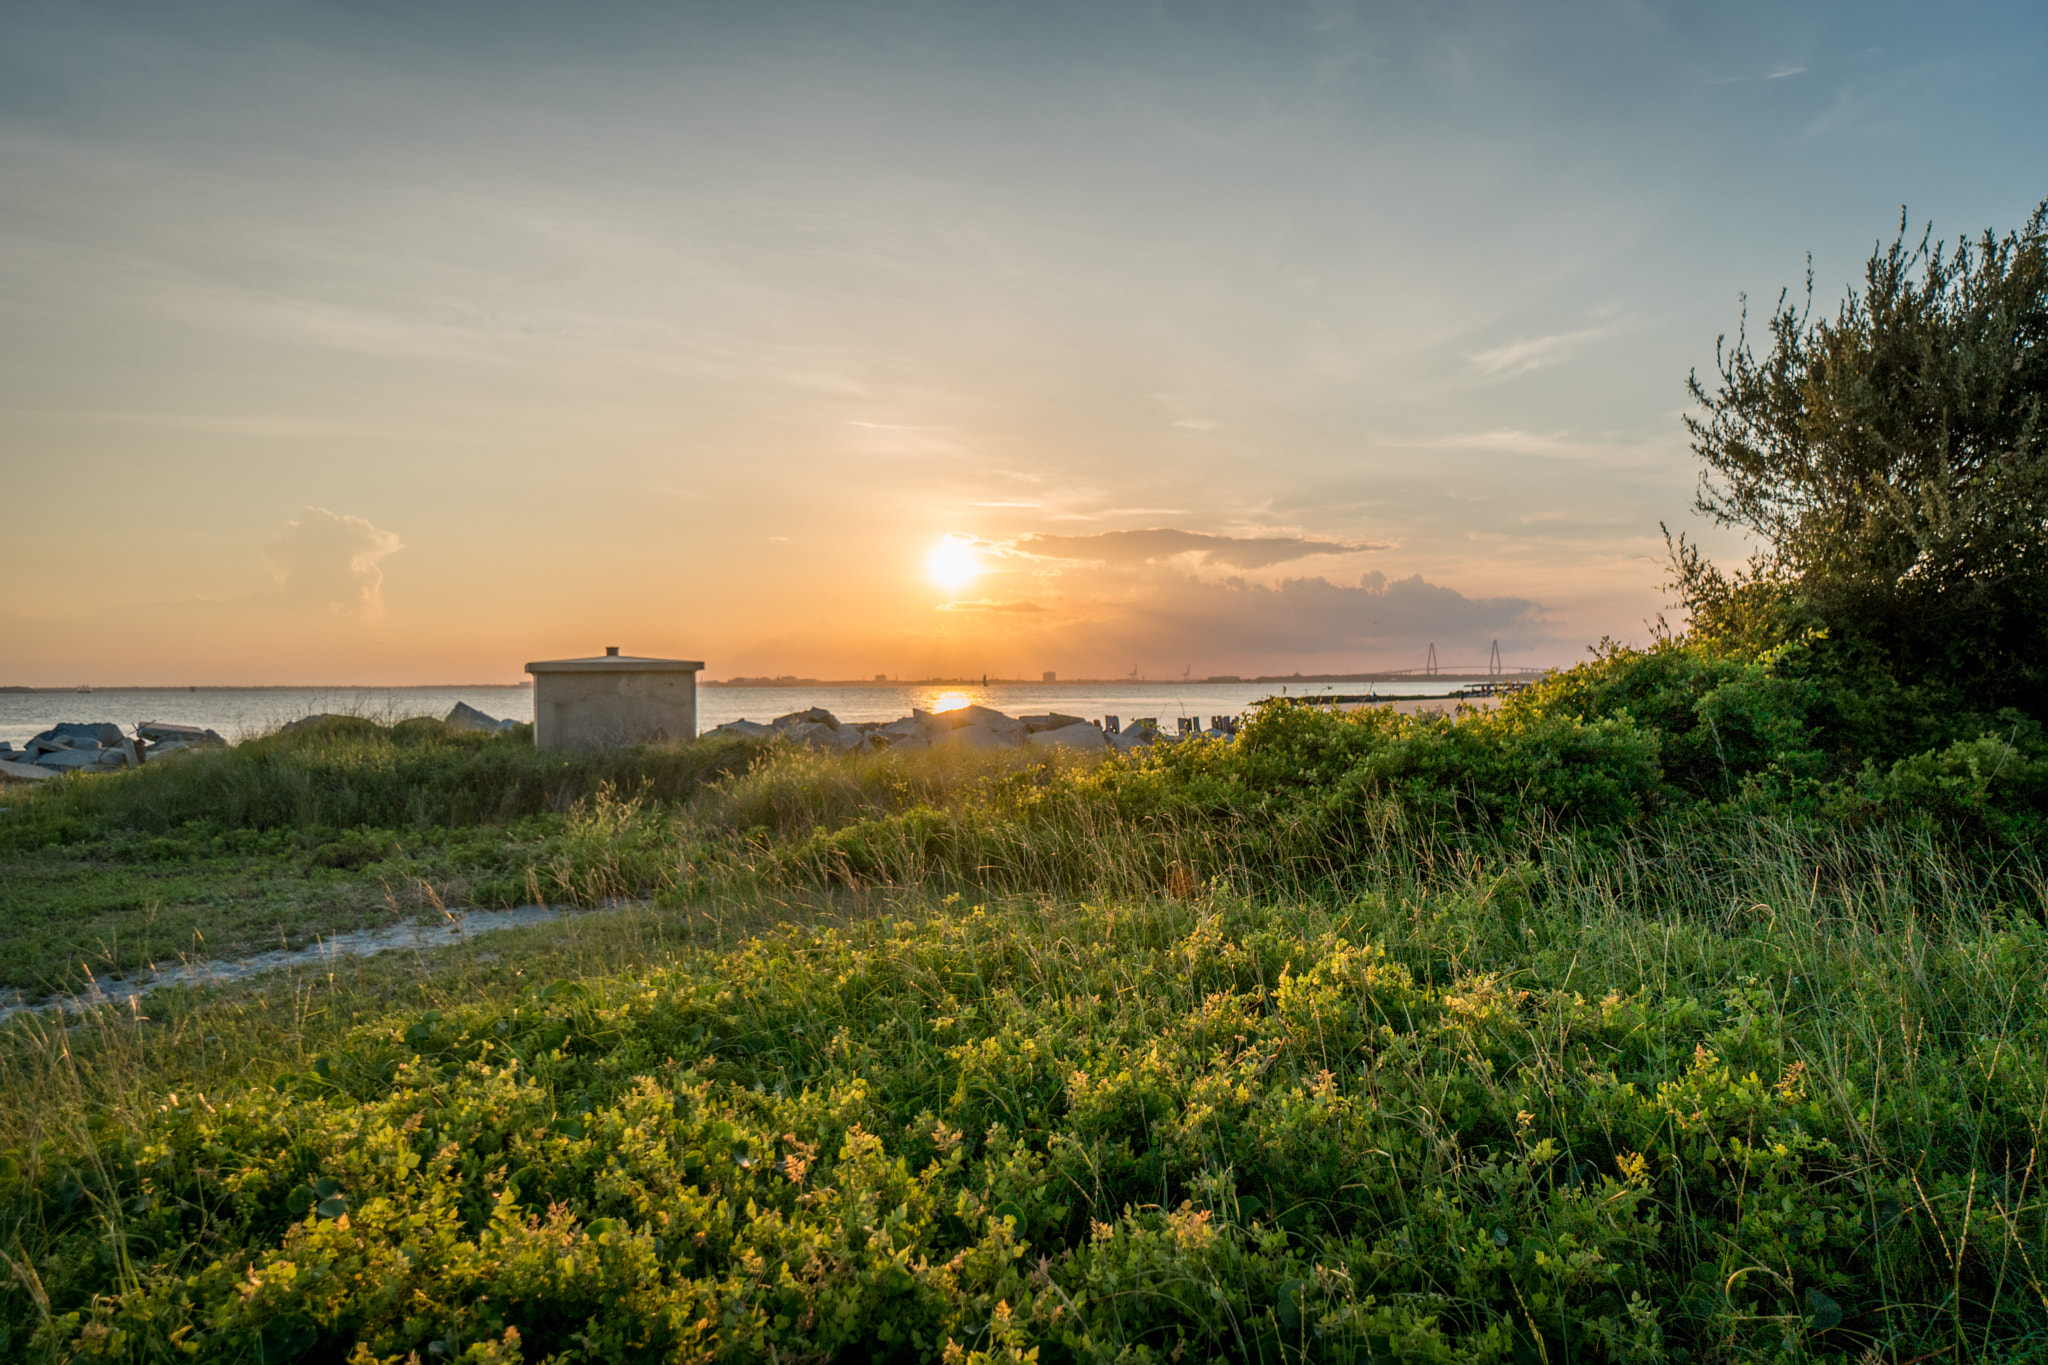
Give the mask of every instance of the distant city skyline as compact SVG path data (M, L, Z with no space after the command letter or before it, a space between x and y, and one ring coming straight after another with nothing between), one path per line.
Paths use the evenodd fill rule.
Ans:
M1743 546L1694 520L1683 381L1739 323L1813 272L1816 306L1832 310L1903 207L1945 238L2017 226L2048 187L2048 12L2036 5L1661 4L611 4L8 5L0 103L0 685L516 682L525 660L627 648L707 661L707 676L1249 676L1416 668L1429 644L1449 663L1568 664L1604 635L1641 642L1664 605L1661 521L1732 559Z

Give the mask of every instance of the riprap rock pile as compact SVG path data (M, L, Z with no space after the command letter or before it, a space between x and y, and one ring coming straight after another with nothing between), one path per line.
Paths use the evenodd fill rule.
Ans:
M825 752L870 752L884 749L949 747L975 749L1040 747L1087 751L1122 750L1197 734L1226 739L1236 728L1229 718L1212 716L1210 729L1198 732L1186 721L1175 735L1164 735L1151 720L1136 721L1126 730L1112 716L1096 722L1057 713L1012 716L978 704L941 712L914 710L911 716L888 722L843 722L822 707L787 714L765 724L741 719L717 727L706 734L754 738L785 738Z
M197 748L225 747L226 741L212 729L152 721L137 726L130 737L115 723L66 723L37 735L17 751L10 743L0 742L0 774L37 780L77 771L112 771L141 766L145 760Z

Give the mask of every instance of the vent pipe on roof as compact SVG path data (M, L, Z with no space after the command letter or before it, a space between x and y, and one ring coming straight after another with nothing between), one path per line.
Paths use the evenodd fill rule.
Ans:
M615 657L619 655L619 646L606 646L605 650L607 657Z

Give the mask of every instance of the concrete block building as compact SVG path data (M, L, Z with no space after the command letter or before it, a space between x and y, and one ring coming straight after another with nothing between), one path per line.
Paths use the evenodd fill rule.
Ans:
M690 741L697 736L696 681L703 662L621 655L616 645L600 656L530 662L524 668L534 679L535 745L542 749L592 749L646 743Z

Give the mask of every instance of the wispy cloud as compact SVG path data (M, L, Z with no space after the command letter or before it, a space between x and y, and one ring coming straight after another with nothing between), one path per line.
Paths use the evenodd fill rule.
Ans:
M1023 536L1013 543L1014 550L1033 557L1126 566L1160 562L1187 555L1203 564L1238 569L1256 569L1317 556L1348 554L1380 547L1367 544L1295 536L1237 537L1165 528L1108 532L1089 536L1063 536L1040 533Z
M1765 76L1765 80L1780 80L1806 73L1809 68L1803 65L1787 66L1771 71Z
M1046 608L1036 603L1027 601L1002 601L986 599L949 602L938 606L937 610L944 612L975 613L1032 614L1045 612Z
M1615 329L1609 325L1515 341L1477 353L1470 358L1486 379L1509 378L1570 359L1576 347L1585 342L1611 333Z

